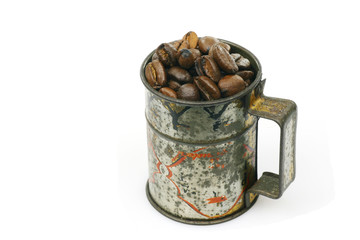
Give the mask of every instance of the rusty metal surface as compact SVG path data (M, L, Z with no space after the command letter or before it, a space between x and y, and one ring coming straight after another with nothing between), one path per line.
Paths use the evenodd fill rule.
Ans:
M210 224L224 222L242 214L254 204L259 194L277 199L293 180L295 175L295 144L296 106L291 106L292 101L265 97L263 91L265 81L261 81L261 66L255 56L245 49L233 43L225 41L243 55L250 59L257 72L255 81L243 92L226 99L204 102L192 102L170 98L160 94L147 84L144 74L145 65L151 58L151 53L145 60L141 69L142 80L147 89L146 94L146 109L148 148L149 179L147 185L147 195L150 202L156 209L166 216L178 221L193 224ZM266 173L257 181L257 129L259 117L269 118L277 122L281 128L280 176L270 173Z

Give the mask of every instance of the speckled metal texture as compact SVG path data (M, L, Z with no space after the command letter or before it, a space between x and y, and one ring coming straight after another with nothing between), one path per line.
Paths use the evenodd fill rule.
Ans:
M148 104L146 115L148 122L149 170L149 191L154 201L166 211L182 218L199 219L210 219L223 217L241 209L245 207L244 200L244 191L256 181L256 128L257 118L244 111L243 101L238 99L228 103L207 107L192 107L176 105L172 105L148 92L147 97Z
M261 65L252 53L238 45L225 41L232 46L233 51L238 52L249 59L256 72L256 78L248 88L240 93L228 98L214 101L200 102L192 102L170 98L160 94L147 84L144 74L145 65L151 60L151 53L144 61L141 70L141 77L146 89L146 112L147 126L149 179L147 185L147 195L152 205L164 215L181 222L195 224L208 224L217 223L229 220L245 212L254 204L259 194L274 198L279 197L282 193L293 180L295 171L295 142L296 108L290 106L291 101L265 97L262 93L265 81L261 81ZM275 174L265 174L257 181L257 129L259 117L265 117L278 122L282 133L281 141L280 176Z

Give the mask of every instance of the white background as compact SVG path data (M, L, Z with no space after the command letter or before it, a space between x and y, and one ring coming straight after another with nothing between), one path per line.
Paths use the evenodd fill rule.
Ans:
M358 122L360 46L359 25L360 19L357 1L186 1L16 1L0 1L0 239L250 239L274 239L359 238L359 126ZM163 42L178 39L191 30L202 36L209 35L232 41L246 47L258 57L263 67L263 75L267 80L264 94L294 100L298 106L297 153L297 178L280 200L261 197L251 210L230 222L211 226L195 226L178 223L164 217L151 207L145 196L145 183L148 179L144 89L139 76L140 65L147 54ZM279 140L279 130L275 123L261 119L259 138L259 171L277 171Z

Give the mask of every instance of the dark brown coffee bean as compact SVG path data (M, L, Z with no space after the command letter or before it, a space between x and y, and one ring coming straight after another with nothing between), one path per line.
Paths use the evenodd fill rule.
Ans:
M205 76L199 76L194 78L194 82L198 88L202 96L205 100L215 100L220 98L221 96L220 90L219 89L215 83L209 78Z
M184 35L182 40L185 41L187 41L189 45L187 48L196 48L196 47L198 43L198 37L196 33L192 31L189 31L188 33Z
M201 37L198 42L199 49L203 54L207 54L209 51L212 45L219 42L220 41L216 38L209 36L204 36L206 37Z
M213 81L217 83L221 78L221 73L219 68L213 58L207 55L203 55L198 59L196 60L195 65L195 69L196 69L199 76L204 75L208 77Z
M243 70L239 71L235 74L238 75L244 79L242 80L252 80L254 76L254 72L249 70Z
M158 91L161 93L169 97L176 98L177 98L177 96L176 92L172 89L168 87L163 87Z
M213 45L213 46L209 51L209 56L211 56L215 61L218 65L221 70L225 73L234 73L235 69L239 69L238 68L234 59L230 54L231 53L220 44L222 43L217 43Z
M197 75L201 76L205 75L204 71L203 70L201 61L201 57L198 57L195 61L195 68Z
M218 86L221 92L221 95L224 97L228 97L240 92L246 88L247 86L247 84L240 76L236 75L227 75L221 79L218 84Z
M178 62L180 66L186 69L188 69L194 66L195 59L201 55L200 51L196 49L183 49L179 51L178 56Z
M180 83L176 81L170 80L168 83L168 87L174 90L175 91L177 91L181 86L181 84Z
M241 57L239 57L241 58L237 60L236 63L239 69L240 70L249 69L251 66L250 62L247 58Z
M183 85L182 85L177 92L177 95L179 99L187 100L192 101L198 101L200 100L200 96L198 88L193 84L192 83L188 83Z
M165 85L167 81L167 77L164 66L162 64L159 60L155 60L149 63L148 63L145 69L145 75L148 82L153 88L159 88L159 86L163 86Z
M156 55L157 54L159 59L163 64L164 66L169 67L175 66L177 63L177 52L176 48L172 45L168 43L164 43L160 45L159 46L156 51Z
M212 52L212 56L220 68L227 73L234 73L238 71L238 67L233 58L227 50L222 46L218 43L212 46L210 50Z
M192 77L187 70L184 69L178 66L175 66L168 69L168 75L170 79L177 81L181 83L188 83L192 81Z
M225 50L229 52L230 55L230 47L231 49L230 45L227 44L222 42L219 42L215 44L222 46ZM213 57L213 50L216 48L210 48L209 52L208 53L209 56Z

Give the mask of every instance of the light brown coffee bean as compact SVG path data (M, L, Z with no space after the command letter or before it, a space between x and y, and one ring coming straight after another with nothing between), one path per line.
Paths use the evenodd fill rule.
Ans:
M168 87L174 90L175 91L177 91L181 86L181 84L180 83L176 81L170 80L168 83Z
M250 69L251 65L250 61L246 58L242 57L239 57L241 58L237 60L236 63L239 69L239 70Z
M217 43L212 46L210 50L212 52L212 56L220 68L227 73L234 73L238 71L238 67L233 58L230 54L224 47Z
M178 66L174 66L174 67L169 68L167 72L170 79L177 81L180 83L188 83L192 81L192 77L187 70L184 69Z
M203 54L207 54L209 51L212 45L219 42L220 41L216 38L209 36L204 36L206 37L201 37L198 42L199 49Z
M221 96L220 90L219 89L215 83L209 78L205 76L199 76L194 78L194 82L198 88L202 96L205 100L215 100L220 98Z
M222 97L228 97L236 94L240 92L246 88L247 84L240 76L236 75L227 75L224 77L219 81L218 86L221 92Z
M196 48L196 47L198 43L198 37L196 33L192 31L189 31L188 33L183 36L183 41L188 41L189 45L187 48Z
M157 54L159 59L162 63L164 66L169 67L175 66L177 63L177 52L176 48L172 45L168 43L164 43L160 45L159 46L156 50L156 54Z
M221 74L220 70L218 66L213 58L207 55L204 55L200 57L195 61L195 69L196 69L199 76L204 75L208 77L213 81L217 83L221 78Z
M198 101L200 100L200 96L198 88L193 84L192 83L188 83L183 85L182 85L177 92L177 95L179 99L187 100L192 101Z
M177 96L176 92L172 89L168 87L163 87L158 91L161 93L169 97L176 98L177 98Z
M183 41L184 40L177 40L169 43L174 47L174 48L178 50Z
M159 59L157 54L155 53L157 52L155 52L152 57L152 61L157 60Z
M239 58L240 60L241 55L238 53L232 53L230 54L234 59L236 62Z
M195 59L201 55L200 51L197 49L183 49L179 51L178 56L178 62L180 66L186 69L188 69L194 66Z
M181 51L183 49L189 49L190 47L190 45L188 41L187 40L183 40L181 44L178 49L178 51Z
M148 63L145 69L145 75L148 82L152 87L157 89L158 88L165 85L167 81L167 77L164 66L162 64L159 60L155 60L149 63Z

